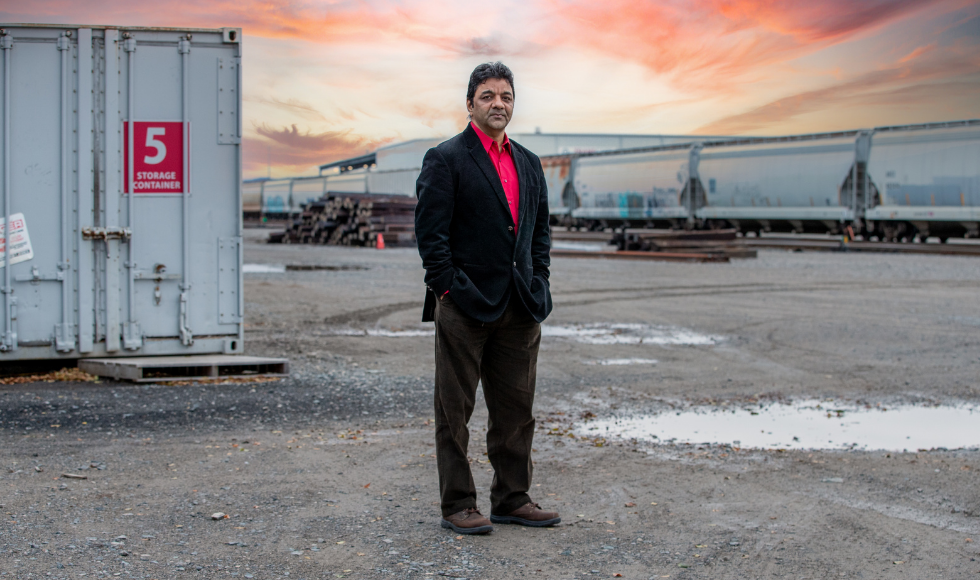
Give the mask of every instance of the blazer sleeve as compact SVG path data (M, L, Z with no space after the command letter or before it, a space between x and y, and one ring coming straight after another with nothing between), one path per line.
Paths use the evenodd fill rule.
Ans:
M424 279L426 285L438 296L442 296L452 285L455 273L449 239L455 199L454 181L450 168L443 156L434 148L428 151L424 157L420 174L417 180L416 191L418 202L415 211L415 229L419 252L426 272Z
M542 167L539 159L534 156L534 169L537 174L538 181L541 185L539 189L539 197L532 236L531 245L531 252L533 275L543 277L546 281L550 276L550 249L551 245L550 228L550 215L548 203L548 190Z

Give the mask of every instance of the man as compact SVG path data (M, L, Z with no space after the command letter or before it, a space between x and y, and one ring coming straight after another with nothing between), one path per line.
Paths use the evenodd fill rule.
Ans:
M532 411L541 323L553 309L549 287L550 241L547 189L540 161L533 153L509 139L504 131L513 114L514 96L513 74L500 62L478 65L471 75L465 100L471 122L462 133L426 152L417 185L416 232L427 288L423 321L435 321L435 403L436 441L443 527L465 534L488 533L494 523L546 527L560 522L559 513L542 511L528 496L532 475L531 447L535 422ZM489 521L477 508L476 492L467 457L468 423L474 408L477 383L481 381L489 413L487 455L494 470Z

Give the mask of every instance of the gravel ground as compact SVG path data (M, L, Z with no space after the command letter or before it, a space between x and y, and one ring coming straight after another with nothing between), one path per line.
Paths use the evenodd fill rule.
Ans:
M262 230L247 230L246 263L326 265L333 269L246 275L246 353L290 358L293 375L285 380L231 384L27 383L0 387L0 578L517 578L980 578L980 451L976 446L889 451L842 448L821 450L741 449L730 441L655 444L584 432L591 421L613 416L818 399L872 406L980 404L980 259L956 257L762 252L758 259L722 264L677 264L555 259L552 281L556 308L540 353L533 498L562 513L563 523L552 530L502 526L483 538L457 536L440 527L431 416L432 328L421 323L422 273L416 251L261 245ZM472 423L472 463L485 513L491 474L484 453L485 412L479 406ZM639 359L646 364L598 365L611 359Z

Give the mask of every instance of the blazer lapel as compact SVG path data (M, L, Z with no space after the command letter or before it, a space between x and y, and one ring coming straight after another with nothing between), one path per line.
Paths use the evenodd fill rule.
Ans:
M529 202L527 192L527 183L529 176L528 166L526 158L515 145L511 141L511 149L516 170L518 175L519 189L518 225L523 226Z
M513 219L509 207L499 176L490 159L489 155L484 148L478 137L468 125L464 133L468 133L467 137L469 153L483 173L489 182L506 212L509 217Z

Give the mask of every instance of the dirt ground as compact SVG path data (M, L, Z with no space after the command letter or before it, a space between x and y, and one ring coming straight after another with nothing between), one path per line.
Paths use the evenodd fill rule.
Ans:
M420 323L423 272L415 249L364 250L328 247L275 246L259 243L267 230L247 230L246 264L327 266L332 269L246 274L246 353L290 358L293 374L286 380L235 384L137 385L114 382L0 384L0 578L439 578L808 578L980 578L980 449L973 446L900 451L743 449L730 442L655 444L580 432L592 419L688 408L821 399L868 405L980 404L980 258L761 251L756 260L701 265L555 258L552 279L555 309L547 324L555 328L653 328L717 338L708 344L582 341L555 331L542 339L536 408L534 500L561 513L564 522L551 530L498 525L488 536L463 537L440 528L431 408L433 364L431 326ZM479 407L471 426L472 464L485 514L491 474L484 452L485 411ZM633 358L657 363L603 366L596 361Z

